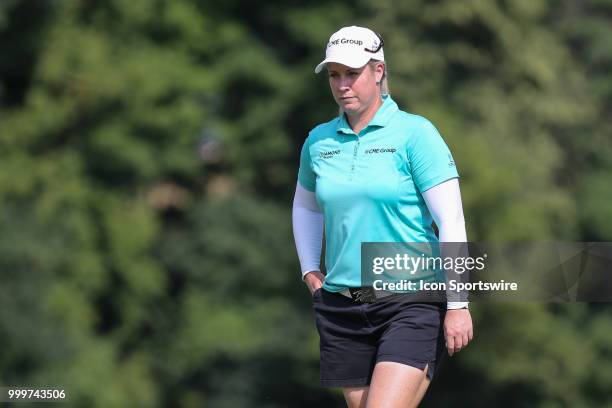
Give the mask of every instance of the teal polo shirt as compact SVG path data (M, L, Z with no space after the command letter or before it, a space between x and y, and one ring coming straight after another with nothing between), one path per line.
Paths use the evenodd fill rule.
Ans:
M349 287L361 287L361 242L438 242L432 226L432 218L421 193L436 185L458 176L452 155L436 128L426 118L401 111L389 95L383 95L383 103L367 126L357 134L351 128L344 114L311 130L302 147L298 180L302 187L315 193L317 201L324 215L326 243L325 262L327 273L324 285L325 290L337 292Z

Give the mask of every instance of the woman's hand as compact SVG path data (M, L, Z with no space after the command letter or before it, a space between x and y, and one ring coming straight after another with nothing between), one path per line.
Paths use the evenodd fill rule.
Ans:
M322 287L324 280L324 276L321 272L317 271L313 271L307 273L304 278L304 282L305 282L312 296L316 290Z
M463 348L467 346L469 342L473 339L473 328L471 316L468 309L451 309L446 311L446 314L444 324L444 331L448 352L450 356L458 352Z

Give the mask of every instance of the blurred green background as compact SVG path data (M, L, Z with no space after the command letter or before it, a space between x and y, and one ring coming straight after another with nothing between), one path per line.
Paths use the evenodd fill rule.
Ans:
M72 405L83 407L343 407L341 394L318 386L318 341L309 294L302 283L291 231L290 212L301 146L310 128L338 114L324 75L313 74L330 34L342 26L356 24L369 26L384 36L391 94L404 110L425 116L438 127L452 151L460 173L468 236L473 241L535 240L612 241L612 0L451 0L303 1L1 0L0 13L0 385L51 385L68 390ZM612 314L607 304L474 304L475 340L466 350L449 360L427 394L423 407L612 407Z

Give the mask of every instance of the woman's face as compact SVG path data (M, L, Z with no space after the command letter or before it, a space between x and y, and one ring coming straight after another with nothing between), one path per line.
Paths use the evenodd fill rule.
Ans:
M360 68L353 68L337 63L328 63L327 67L329 78L330 87L334 98L342 110L350 115L359 114L367 110L376 100L380 94L380 90L376 83L380 80L384 71L384 64L378 63L374 69L368 64Z

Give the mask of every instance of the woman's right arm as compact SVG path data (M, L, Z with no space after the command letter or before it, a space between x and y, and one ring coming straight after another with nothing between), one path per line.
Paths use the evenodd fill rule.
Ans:
M302 277L312 293L322 286L324 277L320 271L320 258L321 254L324 224L324 218L322 213L317 204L315 193L303 188L298 181L296 188L293 204L292 215L293 233L302 273Z

